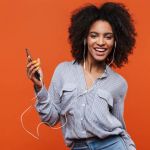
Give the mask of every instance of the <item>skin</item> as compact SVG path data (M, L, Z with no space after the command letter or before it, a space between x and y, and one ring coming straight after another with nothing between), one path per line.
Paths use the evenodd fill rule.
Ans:
M36 59L38 60L33 60L32 62L28 62L27 65L27 75L29 79L34 83L32 84L35 84L39 90L42 88L42 84L44 84L43 81L43 76L42 69L40 67L40 59ZM42 81L39 81L39 80L35 78L34 73L37 71L39 71L40 75L42 79Z
M88 48L88 52L87 57L85 62L86 66L85 70L85 81L86 79L87 88L90 88L95 80L96 80L99 75L103 73L104 69L104 64L107 57L111 51L113 47L114 43L114 37L111 25L107 22L102 20L97 20L99 21L94 22L89 31L86 41ZM27 75L30 80L39 88L39 91L42 87L43 81L41 81L37 80L34 76L35 71L40 71L42 75L43 74L41 69L40 66L40 60L38 59L26 64L27 65ZM106 50L104 53L95 51L95 48L105 48ZM83 66L83 62L81 62L82 67Z
M103 73L104 69L104 67L105 61L107 57L110 53L111 52L114 45L114 37L111 25L106 21L101 20L97 20L99 21L94 22L91 27L89 31L89 33L86 40L87 45L88 49L88 52L87 57L85 61L85 70L84 68L85 74L85 78L87 83L87 87L90 88L95 80ZM107 50L103 53L104 52L98 52L94 49L96 48L101 48L103 51L103 48ZM83 68L83 61L81 64Z
M92 69L95 70L100 70L104 63L107 57L112 50L114 43L114 37L111 25L107 22L106 21L98 20L92 25L89 31L88 38L87 36L88 53L86 61L87 65L87 70L92 71ZM97 48L95 47L100 48L105 48L107 49L105 53L102 53L96 52L94 48Z

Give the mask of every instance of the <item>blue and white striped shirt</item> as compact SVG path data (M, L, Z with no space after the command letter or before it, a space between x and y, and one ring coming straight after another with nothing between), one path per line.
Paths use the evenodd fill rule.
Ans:
M86 90L86 83L82 65L74 61L66 61L59 64L55 69L48 91L44 85L40 91L35 93L37 96L37 100L35 106L39 114L42 121L47 123L52 126L60 121L62 125L65 124L62 128L63 133L66 145L71 148L74 139L86 138L96 136L102 139L107 137L111 135L116 135L120 134L126 145L129 150L135 150L135 144L127 132L123 116L124 106L124 102L127 90L127 83L125 79L120 75L113 70L107 64L104 72L101 76L96 79L93 85L90 89ZM66 119L67 116L67 122L65 125Z

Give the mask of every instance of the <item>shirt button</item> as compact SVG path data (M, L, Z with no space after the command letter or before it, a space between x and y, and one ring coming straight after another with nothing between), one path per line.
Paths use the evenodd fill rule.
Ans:
M84 134L86 134L86 132L84 131L81 132Z
M82 106L84 107L85 105L83 102Z
M86 90L82 93L84 94L88 92L88 90Z

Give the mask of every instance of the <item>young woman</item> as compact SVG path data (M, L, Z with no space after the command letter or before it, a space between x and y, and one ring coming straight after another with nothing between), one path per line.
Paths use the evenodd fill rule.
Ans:
M107 2L99 7L92 5L85 6L73 12L71 19L71 24L69 28L69 38L72 48L71 52L74 59L71 62L67 61L60 63L55 69L48 91L44 85L42 71L40 67L40 62L38 59L27 64L27 73L29 78L34 84L35 90L37 97L37 101L35 106L41 118L41 120L50 126L54 126L60 121L61 123L65 141L67 146L74 150L135 150L136 148L135 144L128 133L125 124L123 116L124 108L124 102L127 90L127 81L120 75L111 68L114 67L121 67L128 62L128 57L132 52L135 45L135 40L136 34L132 17L124 5L120 3ZM34 74L38 69L41 76L41 81L37 80Z

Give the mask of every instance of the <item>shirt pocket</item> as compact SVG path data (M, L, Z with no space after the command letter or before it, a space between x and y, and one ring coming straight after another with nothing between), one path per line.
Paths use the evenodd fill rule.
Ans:
M113 97L110 92L105 91L107 90L98 89L97 91L97 95L96 93L97 97L96 100L100 103L102 104L105 109L109 110L113 108Z
M67 83L63 85L61 92L61 108L62 112L61 110L62 114L63 114L67 112L70 112L70 114L72 110L73 112L73 103L74 103L77 96L77 88L76 84L71 83Z
M110 123L112 123L111 119L111 115L109 114L111 114L109 109L113 107L113 99L112 95L108 92L104 90L98 89L96 92L92 105L91 111L89 115L92 122L95 126L95 129L97 126L97 129L100 127L107 131L111 130L110 129Z

